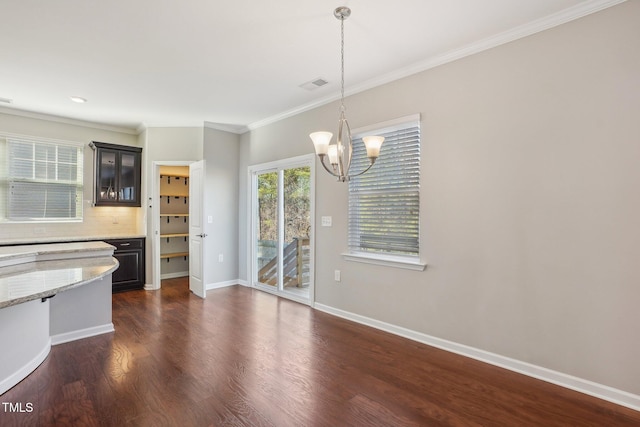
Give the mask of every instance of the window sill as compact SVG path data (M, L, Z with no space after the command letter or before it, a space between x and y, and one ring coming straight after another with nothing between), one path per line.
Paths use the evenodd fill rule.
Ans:
M377 265L392 267L416 271L424 271L427 265L418 261L399 257L367 254L343 253L342 256L344 260L349 261Z
M4 218L0 220L0 224L32 224L36 225L40 224L44 225L45 224L57 224L78 223L82 223L84 218L59 219L48 219L26 220L20 220L8 219Z

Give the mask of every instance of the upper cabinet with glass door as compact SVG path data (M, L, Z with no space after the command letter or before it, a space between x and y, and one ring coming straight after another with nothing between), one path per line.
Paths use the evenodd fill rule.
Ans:
M142 148L129 146L125 146L94 141L90 145L94 149L95 181L95 193L94 198L95 206L122 206L141 207L141 154Z

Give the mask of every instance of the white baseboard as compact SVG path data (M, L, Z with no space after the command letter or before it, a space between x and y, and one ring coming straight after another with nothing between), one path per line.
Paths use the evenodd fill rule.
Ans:
M240 284L241 285L248 286L248 284L244 281L236 279L222 282L210 283L205 286L205 290L210 290L222 288L236 285ZM169 273L167 274L161 275L161 279L167 279L190 276L188 271L186 272ZM144 286L144 290L156 290L151 283Z
M207 284L206 287L206 291L210 290L222 288L236 285L238 284L238 280L231 280L227 281L221 282Z
M51 346L51 339L49 339L45 346L33 359L29 361L14 373L0 382L0 395L3 394L25 378L37 368L46 358L50 352Z
M243 286L248 287L250 286L249 282L245 280L238 280L240 279L236 280L236 283Z
M51 344L54 345L62 344L68 342L77 340L115 331L113 323L112 323L102 325L79 330L68 332L62 334L58 334L51 337Z
M419 342L431 346L497 366L595 397L635 410L640 412L640 396L604 385L563 373L465 345L442 339L363 316L321 304L315 303L314 308L324 312Z
M167 279L171 279L181 277L189 276L189 271L181 271L183 272L178 272L161 274L160 278L162 279L160 280Z

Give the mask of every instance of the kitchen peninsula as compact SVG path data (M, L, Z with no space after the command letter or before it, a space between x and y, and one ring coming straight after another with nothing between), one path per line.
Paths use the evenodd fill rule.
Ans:
M113 256L114 247L103 242L76 242L72 243L11 246L0 247L0 348L0 395L26 377L44 361L53 345L114 331L111 315L111 275L118 267L118 262Z

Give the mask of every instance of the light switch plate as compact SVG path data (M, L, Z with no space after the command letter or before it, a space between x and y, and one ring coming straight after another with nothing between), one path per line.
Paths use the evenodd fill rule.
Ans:
M331 227L332 225L332 217L330 216L322 216L321 219L321 225L324 227Z

